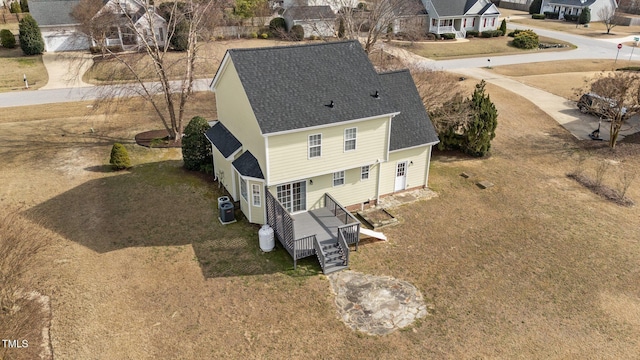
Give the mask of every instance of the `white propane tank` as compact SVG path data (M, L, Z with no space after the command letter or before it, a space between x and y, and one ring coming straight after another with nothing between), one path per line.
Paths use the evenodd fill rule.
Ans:
M275 246L274 235L274 231L268 224L264 224L258 232L259 236L259 241L260 247L263 252L269 252L273 250Z

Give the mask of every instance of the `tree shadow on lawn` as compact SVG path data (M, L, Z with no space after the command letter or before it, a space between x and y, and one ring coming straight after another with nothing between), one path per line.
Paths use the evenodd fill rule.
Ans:
M114 173L85 183L53 198L25 212L26 217L44 222L48 228L69 240L84 246L98 253L105 253L132 247L178 246L191 244L205 278L264 274L282 272L295 276L313 275L319 271L319 266L309 262L294 271L292 261L285 249L280 248L265 254L259 249L258 226L247 223L240 212L236 212L239 218L236 223L222 226L217 217L217 197L224 194L209 178L183 170L181 161L166 161L136 166L128 171Z

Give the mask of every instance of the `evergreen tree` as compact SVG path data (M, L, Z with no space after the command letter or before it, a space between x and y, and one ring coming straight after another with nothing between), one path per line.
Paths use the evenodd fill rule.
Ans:
M28 0L20 0L20 5L22 13L23 12L29 12Z
M483 79L477 86L470 100L470 105L472 109L472 117L465 134L466 142L463 151L471 155L480 157L485 155L489 152L491 145L491 141L495 136L495 132L497 125L498 112L494 105L491 101L489 96L485 92L485 87L486 83Z
M182 150L184 166L187 170L208 172L206 170L211 168L213 162L211 144L205 136L205 133L210 127L206 119L197 115L196 117L192 118L186 127L184 135L182 138Z
M584 7L579 17L579 24L586 24L590 23L591 19L590 7Z
M10 13L21 13L22 11L20 4L18 1L15 1L11 3L9 7Z
M22 50L25 55L32 55L41 54L44 50L44 42L38 25L31 15L27 14L19 23L19 42Z
M541 10L542 4L542 0L533 0L529 8L529 14L539 14Z
M15 36L13 34L10 30L6 29L2 29L1 31L0 29L0 45L1 45L6 48L15 48L16 44Z
M341 39L345 37L345 30L344 19L342 18L340 18L339 22L339 26L337 36Z
M503 19L500 26L499 30L502 31L502 36L505 36L507 33L507 26L506 19Z
M127 169L131 167L130 159L128 153L126 149L122 144L118 143L114 143L111 152L110 159L110 163L114 170L123 170Z

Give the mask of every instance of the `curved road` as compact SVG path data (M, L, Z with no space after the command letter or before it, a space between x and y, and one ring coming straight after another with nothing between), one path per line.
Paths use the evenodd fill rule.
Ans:
M575 44L579 47L575 50L551 52L544 52L522 55L510 55L490 57L492 66L523 63L574 59L597 58L615 58L617 41L628 41L628 39L607 41L542 29L533 28L539 35L555 38ZM26 106L42 104L91 100L98 98L102 92L106 90L104 86L78 86L65 88L0 93L0 107ZM434 61L418 57L403 50L387 47L391 51L419 66L423 66L434 69L455 70L475 77L482 74L476 70L474 74L469 73L470 69L482 68L488 65L487 57ZM138 95L139 85L123 86L120 96L133 96ZM208 89L210 79L198 79L194 85L194 91L204 91ZM619 59L628 59L632 49L625 46L620 52ZM495 82L496 74L487 73L480 76L490 82ZM518 25L510 22L510 28L532 28ZM640 56L640 49L634 56Z

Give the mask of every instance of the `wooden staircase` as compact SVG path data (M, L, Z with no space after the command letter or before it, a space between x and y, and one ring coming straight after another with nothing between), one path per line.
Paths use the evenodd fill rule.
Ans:
M324 274L328 274L348 268L348 255L349 249L341 246L338 240L328 240L319 245L320 254L317 254L322 269Z

